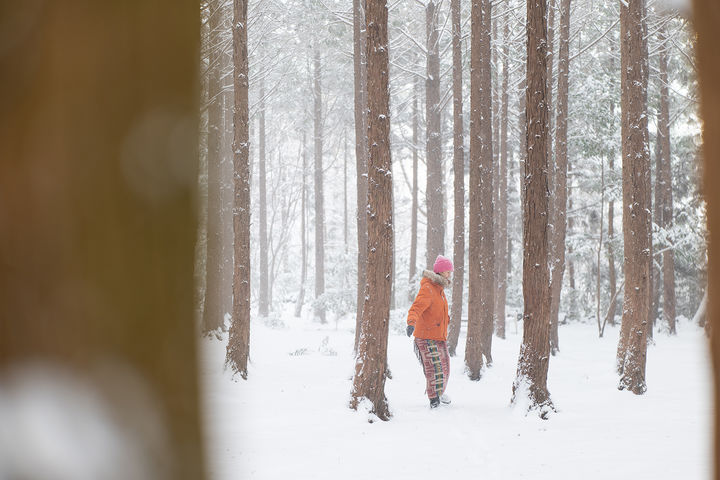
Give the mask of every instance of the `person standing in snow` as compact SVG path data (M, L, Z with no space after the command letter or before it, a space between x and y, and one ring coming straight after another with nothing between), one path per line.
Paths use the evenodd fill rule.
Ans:
M426 392L429 399L431 408L436 408L441 403L450 403L449 397L444 394L449 376L449 354L447 344L449 317L448 303L444 291L450 284L450 277L453 267L451 260L439 254L433 265L433 271L423 270L419 291L409 311L407 319L407 336L414 335L414 350L422 366L426 381Z

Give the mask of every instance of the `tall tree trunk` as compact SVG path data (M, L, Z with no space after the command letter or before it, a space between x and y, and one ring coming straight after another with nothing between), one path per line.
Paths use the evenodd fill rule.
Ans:
M629 390L636 394L642 394L646 391L645 373L650 295L649 274L649 256L651 241L650 218L648 210L651 206L649 201L650 181L650 161L648 147L647 114L647 89L648 67L644 0L637 0L620 6L621 40L622 140L623 162L623 208L624 260L625 284L621 335L618 347L618 370L620 377L619 388Z
M390 138L388 27L388 12L385 0L368 0L366 13L368 74L368 143L369 147L367 223L368 227L367 278L360 339L358 348L352 394L351 407L356 409L361 399L366 398L372 405L372 411L380 420L389 420L390 414L384 391L386 373L393 242L392 193L392 174Z
M268 244L267 221L266 166L266 143L265 120L265 95L264 80L261 79L260 86L260 99L258 121L259 139L258 152L259 150L258 167L259 213L259 235L260 279L258 304L260 317L267 317L269 314L269 291L268 268Z
M527 86L526 95L527 153L524 176L526 193L523 216L523 253L523 294L524 302L523 339L518 362L517 377L513 385L512 403L518 402L520 396L528 396L529 408L538 410L541 417L545 417L552 404L547 387L547 379L550 351L549 335L550 325L550 300L547 294L547 287L550 282L548 240L548 215L549 211L548 170L549 114L547 104L548 83L547 54L547 33L546 0L527 1Z
M483 366L483 357L489 366L492 362L491 350L494 310L494 261L492 159L491 103L492 99L490 59L491 47L491 2L487 0L473 0L471 14L471 79L470 160L469 271L469 290L468 327L465 360L468 375L471 380L479 380Z
M354 111L355 133L357 209L356 208L358 246L356 316L354 351L357 352L364 299L364 290L366 282L367 226L366 212L367 198L367 136L366 93L367 81L366 56L366 35L364 13L364 2L360 0L353 0L353 41L354 89Z
M324 229L323 156L323 133L321 69L320 51L315 44L314 49L313 73L314 109L314 177L315 207L315 295L316 299L322 296L325 290L324 269ZM317 305L315 309L315 316L322 324L326 323L325 308L321 305Z
M559 314L562 286L565 268L565 248L567 224L567 134L569 86L569 43L570 21L570 0L560 0L560 17L557 100L555 143L555 162L553 172L552 216L553 226L551 230L552 238L552 258L553 266L551 275L550 344L551 352L554 356L559 350L559 336L558 332Z
M497 278L497 295L495 299L496 308L495 319L495 333L500 338L505 338L506 316L506 297L509 268L509 238L507 229L508 189L508 136L509 82L509 44L510 38L508 17L503 20L503 73L500 116L500 125L499 158L500 162L499 175L497 214L498 221L496 226L497 236L496 250L497 266L496 272Z
M302 166L301 213L301 270L300 289L296 303L295 316L299 318L301 314L305 296L305 286L307 275L307 193L307 159L306 136L306 131L303 129L302 136L301 154L302 160Z
M663 47L660 52L659 67L660 93L660 113L658 121L658 133L661 149L661 162L662 166L661 185L663 200L661 226L666 231L672 228L673 218L672 172L671 165L669 103L668 72L668 58L665 27L663 26L659 34L659 39ZM676 332L675 314L676 315L674 256L672 245L668 241L663 247L663 318L670 334L675 336Z
M234 200L233 213L234 239L233 311L226 356L226 364L234 374L239 374L243 379L247 379L249 351L251 292L250 243L250 214L251 210L250 193L251 172L249 150L249 112L248 91L249 81L247 39L247 0L234 0L233 33L234 90L235 94L234 107Z
M233 264L233 247L234 243L233 228L233 203L234 195L233 172L233 150L232 146L234 134L233 117L234 106L233 71L233 50L229 47L224 55L224 61L223 76L225 80L223 90L224 108L224 121L222 165L222 216L223 242L221 266L221 301L223 317L229 316L233 308L232 291L234 265ZM233 4L229 1L224 7L224 28L228 35L231 35L231 23L233 16ZM222 327L226 332L228 327L223 319Z
M448 343L449 355L455 356L461 325L464 279L465 227L464 219L465 215L464 200L465 191L464 182L464 150L463 127L462 75L461 26L461 7L460 0L451 0L452 33L453 75L453 144L454 194L454 231L453 254L454 272L452 298L452 307Z
M223 230L222 205L222 141L223 127L221 67L222 52L220 46L223 21L223 11L220 0L214 0L208 3L209 13L209 46L208 113L208 195L207 230L206 285L202 329L204 334L222 328L224 316L222 294Z
M498 63L499 51L498 31L497 27L498 19L491 19L491 83L492 87L491 110L491 118L492 132L491 143L493 147L493 158L492 162L493 174L492 182L493 188L493 227L494 264L493 269L495 277L493 280L495 285L499 287L500 281L500 260L498 256L500 249L500 230L498 226L500 222L499 218L500 212L500 158L500 115L501 105L500 84L500 67ZM493 301L493 333L497 332L498 313L500 301L496 291Z
M415 282L417 263L418 216L419 205L418 198L418 149L417 145L418 139L418 84L416 78L413 87L413 105L412 128L412 150L413 158L412 181L411 231L411 240L409 272L409 288L408 292L410 302L414 300L416 294L415 287Z
M442 161L440 92L440 68L439 45L438 12L435 0L429 0L426 5L426 46L427 50L426 67L426 148L426 208L427 216L426 265L431 268L438 254L445 254L445 224L444 183Z
M12 22L2 30L14 40L4 41L0 61L4 87L0 91L0 216L4 233L0 242L0 369L3 373L3 416L22 428L11 432L31 447L24 461L4 460L1 477L8 478L69 478L106 476L190 480L205 479L193 301L193 254L196 237L198 94L199 10L195 2L129 0L125 2L37 3L14 2L3 4L3 19L26 19L33 22L19 34L20 23ZM78 438L101 440L92 446L95 454L77 464L62 452L79 452ZM42 420L66 407L72 408L56 427ZM33 422L21 422L13 403L33 415ZM32 449L33 437L48 443L49 449ZM3 433L3 456L9 452ZM131 457L132 465L119 463Z
M696 54L698 59L700 92L701 103L700 112L703 121L704 195L707 201L707 222L711 239L720 237L720 190L713 184L720 176L720 63L717 56L717 46L720 42L720 12L717 8L717 3L712 0L694 0L694 25L697 36ZM715 466L713 479L720 480L720 391L720 384L717 380L720 376L720 330L717 326L720 312L720 260L717 243L710 243L708 259L708 297L709 301L706 325L710 325L710 341L713 371L715 379L714 384L714 439L713 454Z
M526 103L527 77L526 72L522 72L524 73L519 89L520 93L518 100L518 127L520 144L519 172L520 170L518 187L520 192L519 199L520 201L519 210L521 216L522 214L525 202L525 181L524 174L525 164L527 160L526 156L527 150L527 140Z
M547 0L547 15L548 19L547 42L547 90L548 128L550 139L547 146L548 150L548 159L550 168L549 175L549 187L551 194L554 193L555 171L555 167L553 145L552 139L554 130L554 112L555 108L554 95L554 86L553 82L554 74L554 66L556 54L555 49L555 36L556 24L555 20L556 2L561 0ZM553 207L553 199L551 195L550 202L550 216L551 222L554 218Z

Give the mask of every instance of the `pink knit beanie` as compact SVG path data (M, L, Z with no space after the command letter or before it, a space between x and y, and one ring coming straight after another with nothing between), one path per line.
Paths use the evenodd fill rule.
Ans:
M441 255L438 255L435 261L433 266L433 270L435 273L439 273L448 271L453 272L453 265L451 260Z

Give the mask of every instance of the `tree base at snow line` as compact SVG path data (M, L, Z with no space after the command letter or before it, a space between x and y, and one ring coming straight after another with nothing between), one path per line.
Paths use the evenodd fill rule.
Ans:
M629 375L621 377L618 387L618 390L628 390L637 395L643 395L647 390L646 384L644 380L636 379Z
M524 408L526 413L536 412L541 419L545 420L549 419L550 414L557 412L551 399L549 392L546 387L541 387L529 381L527 377L521 377L514 382L511 401L511 405Z
M386 397L383 394L382 398L375 401L366 397L356 397L354 393L349 405L352 410L359 411L363 410L369 415L368 422L373 423L375 419L382 421L389 421L392 417Z
M465 373L470 381L478 381L482 378L483 368L482 366L478 367L472 367L466 363L465 368Z
M640 368L632 368L624 367L621 364L618 369L621 376L618 385L618 391L627 390L637 395L643 395L647 390L647 388L644 376L644 370Z
M364 411L368 416L368 423L374 423L375 420L386 421L390 420L392 417L387 400L384 395L378 406L370 399L366 397L353 397L350 402L349 407L356 411Z

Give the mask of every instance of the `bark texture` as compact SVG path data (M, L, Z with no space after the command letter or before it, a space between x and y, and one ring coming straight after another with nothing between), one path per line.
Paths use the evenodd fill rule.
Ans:
M645 373L649 311L650 307L650 267L649 258L651 243L650 216L650 157L648 149L647 112L647 92L648 70L644 0L636 0L620 6L621 42L621 74L623 185L623 208L624 264L625 280L621 334L618 347L617 365L620 376L619 388L629 390L636 394L642 394L646 391Z
M431 268L438 254L445 254L445 214L444 183L442 161L440 87L440 69L438 11L435 0L429 0L426 6L426 46L427 50L426 67L426 185L427 236L426 241L426 265Z
M495 280L494 276L493 183L492 127L491 118L492 101L491 80L491 2L487 0L473 0L471 14L471 81L470 160L469 271L469 295L467 340L465 358L466 370L470 379L479 381L484 363L492 364L491 350L493 329Z
M360 0L353 0L353 56L354 78L354 111L355 133L356 174L357 208L356 212L358 252L357 276L356 323L354 349L356 353L358 344L362 314L362 306L364 302L364 287L366 283L367 223L366 215L367 193L367 131L366 96L367 79L366 58L366 36L364 10L364 2Z
M549 115L547 103L548 81L547 57L546 53L547 33L546 0L533 0L527 2L527 86L526 93L527 155L525 165L525 197L523 215L523 293L524 303L523 338L518 363L517 377L513 386L513 403L518 402L521 395L529 399L529 408L538 410L544 418L552 405L547 386L547 380L550 352L550 300L547 294L547 287L550 281L549 267L548 228L549 203L548 170Z
M368 0L366 14L368 74L368 139L369 151L368 174L368 199L367 220L368 224L367 275L368 280L365 290L365 301L352 390L351 408L356 409L363 398L369 400L372 405L371 411L381 420L389 420L390 414L384 391L387 366L387 347L389 322L393 243L392 190L392 173L389 137L390 133L388 27L388 12L385 0Z
M559 337L558 330L560 305L563 279L565 270L565 245L567 225L567 134L569 83L569 50L570 10L571 4L570 0L560 0L560 14L557 99L555 145L555 162L553 170L552 214L553 228L551 229L552 247L551 296L550 323L551 321L550 342L551 353L555 355L559 350ZM548 76L551 81L553 76Z
M248 371L251 295L250 242L250 187L251 173L249 151L249 107L248 96L249 78L247 40L247 0L234 0L233 33L234 89L235 93L234 108L234 196L233 219L235 243L234 248L233 305L232 323L229 332L229 337L226 355L226 364L234 373L247 380Z
M450 356L455 356L461 326L464 280L465 226L465 213L464 198L465 194L464 177L464 147L463 124L462 78L461 25L461 9L460 0L451 0L452 31L453 79L453 158L454 184L454 230L453 253L454 274L453 279L451 317L448 335L448 347Z

